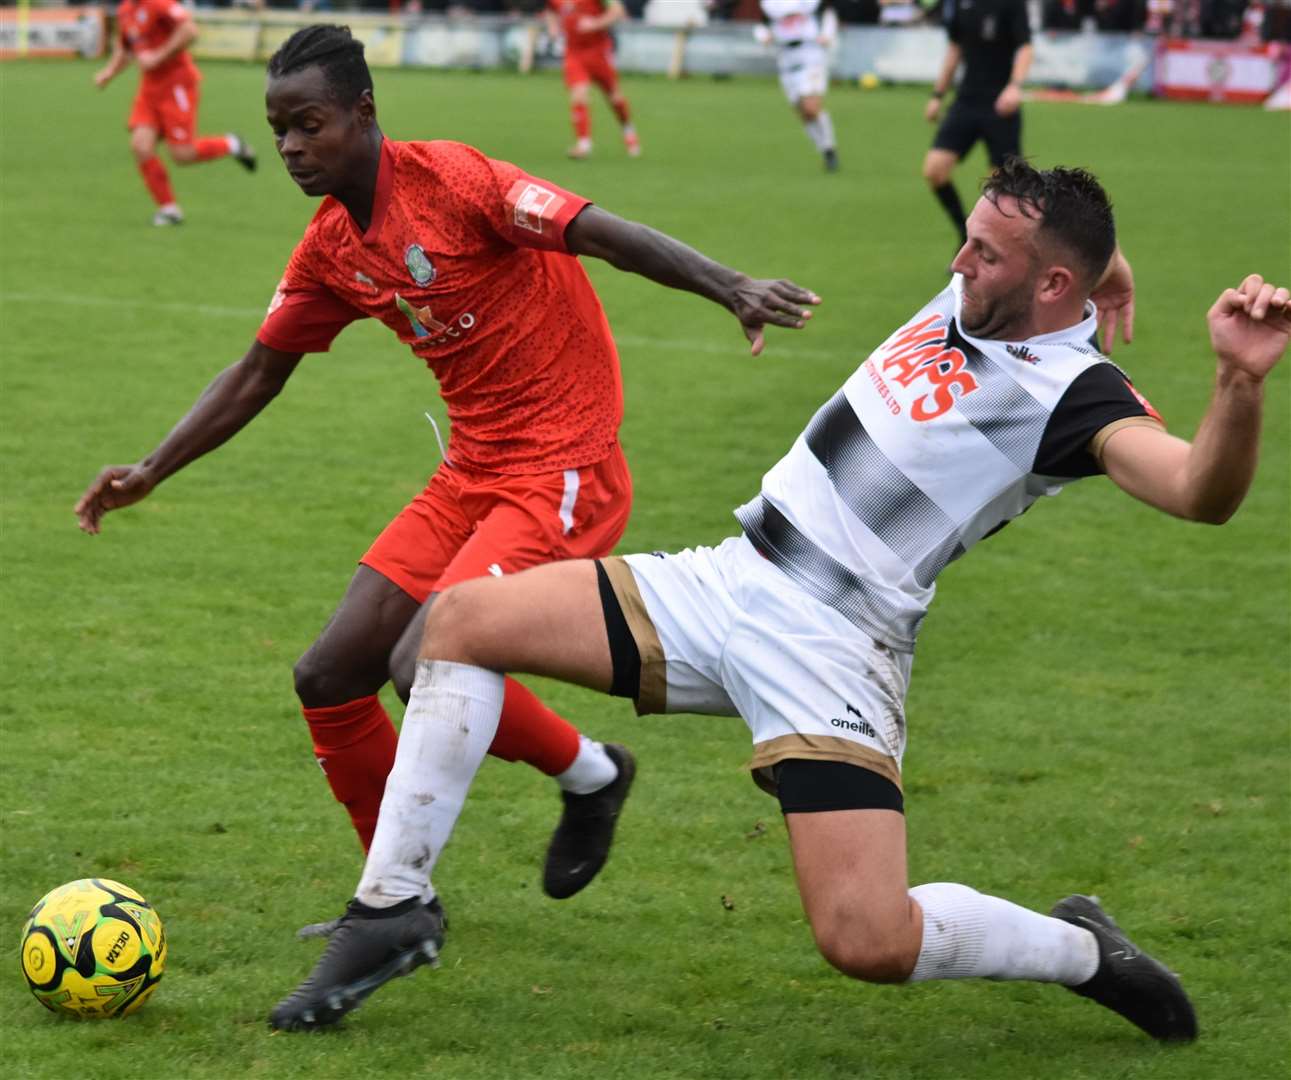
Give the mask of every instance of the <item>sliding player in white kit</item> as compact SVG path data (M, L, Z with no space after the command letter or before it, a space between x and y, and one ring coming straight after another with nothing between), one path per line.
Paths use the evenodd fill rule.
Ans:
M968 241L954 260L951 284L878 347L823 407L737 515L744 533L713 548L560 563L450 587L429 613L412 694L364 875L337 932L310 978L274 1010L270 1023L282 1029L331 1024L388 979L434 957L443 933L418 900L499 721L505 671L545 675L636 700L638 711L739 714L752 730L754 778L782 803L802 902L820 952L834 967L859 980L897 983L974 977L1058 983L1107 1007L1161 1041L1191 1041L1198 1034L1194 1010L1177 976L1136 947L1091 896L1069 895L1044 915L954 882L908 885L901 763L906 744L905 698L916 636L941 568L1034 504L1081 477L1104 473L1125 492L1175 517L1219 524L1234 514L1255 475L1264 380L1285 353L1291 332L1291 293L1254 275L1221 294L1206 316L1219 370L1209 406L1192 444L1167 433L1158 415L1093 343L1098 329L1130 339L1134 291L1130 268L1116 248L1111 207L1098 181L1082 170L1036 170L1016 158L992 175L968 221Z
M765 22L754 27L755 38L762 44L776 46L780 82L785 95L797 112L810 138L822 156L827 170L834 171L839 167L832 119L823 106L829 80L828 50L834 43L838 30L838 18L832 6L833 0L759 0Z

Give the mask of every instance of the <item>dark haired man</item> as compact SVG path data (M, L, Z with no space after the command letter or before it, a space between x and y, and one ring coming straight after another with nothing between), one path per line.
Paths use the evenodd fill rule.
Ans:
M937 130L921 169L925 180L957 230L961 246L965 240L965 215L960 198L951 178L955 168L980 138L985 141L991 163L998 167L1011 155L1021 155L1021 88L1031 65L1033 54L1025 0L948 0L942 15L950 41L924 114L927 121L934 124L940 118L942 102L962 61L964 72L951 108Z
M337 611L295 668L296 686L320 765L367 849L395 750L396 732L376 694L391 675L406 700L421 624L419 609L439 590L472 576L509 574L554 559L605 555L621 536L629 511L632 485L618 440L622 400L617 354L603 310L576 256L589 254L668 286L698 293L735 313L755 356L763 347L763 325L803 327L817 298L789 281L755 281L645 226L624 221L570 192L456 142L393 142L380 132L363 46L343 27L313 26L295 33L270 60L266 106L277 149L291 177L307 195L326 197L290 260L255 341L242 359L221 373L156 450L136 465L104 468L75 507L82 530L97 533L104 514L139 501L166 478L237 433L279 393L306 352L322 352L348 323L366 317L381 319L435 373L453 428L444 463L366 552ZM489 751L507 760L523 760L559 780L565 809L548 853L543 886L553 898L569 897L591 881L608 856L615 821L632 779L633 761L626 749L591 742L518 683L508 681L503 718Z
M1100 303L1109 344L1133 297L1129 265L1116 253L1110 204L1094 178L1076 169L1043 172L1016 161L992 177L971 216L951 285L882 343L820 410L737 516L744 533L713 548L548 565L504 579L471 581L444 592L427 622L409 708L374 843L354 901L311 977L271 1013L278 1028L310 1028L335 1021L385 980L435 955L441 930L417 905L423 862L441 852L453 821L435 811L441 795L459 804L499 714L503 671L532 671L634 699L639 711L740 714L752 730L754 779L782 803L803 904L820 951L831 964L854 978L882 983L973 977L1056 982L1117 1012L1159 1040L1188 1041L1197 1033L1194 1012L1177 976L1136 948L1093 898L1071 895L1045 916L956 883L908 885L901 762L906 742L904 703L914 643L941 568L1045 496L1081 477L1103 472L1134 497L1182 518L1220 523L1236 510L1252 478L1257 454L1262 380L1285 352L1291 327L1291 294L1254 276L1224 292L1208 314L1220 377L1194 443L1167 434L1158 415L1092 344Z

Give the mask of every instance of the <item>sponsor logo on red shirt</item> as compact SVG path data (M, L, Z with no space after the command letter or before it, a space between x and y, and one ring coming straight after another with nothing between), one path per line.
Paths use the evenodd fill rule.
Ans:
M564 198L537 184L523 180L517 180L508 194L507 201L513 205L513 218L515 226L540 234L544 233L544 222L550 222L555 218L565 202Z

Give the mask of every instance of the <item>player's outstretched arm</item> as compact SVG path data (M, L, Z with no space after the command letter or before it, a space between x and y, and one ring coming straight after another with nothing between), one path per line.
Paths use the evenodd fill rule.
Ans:
M1264 380L1285 354L1291 335L1291 291L1265 282L1259 275L1249 275L1238 289L1226 289L1208 312L1210 338L1218 360L1215 389L1209 406L1192 444L1150 427L1128 427L1111 434L1104 449L1103 462L1109 477L1126 491L1150 505L1183 518L1215 524L1225 523L1239 507L1251 483L1257 463Z
M595 206L587 206L565 230L565 242L570 253L601 258L617 268L642 275L665 286L690 291L718 303L736 315L756 357L764 348L763 327L773 325L796 329L804 327L812 314L804 305L818 305L820 297L788 280L758 280L718 263L670 236L638 223L627 221Z
M141 501L163 480L197 458L221 445L254 418L280 391L302 356L275 351L256 341L241 360L224 370L214 379L183 418L152 453L134 465L104 467L73 508L80 528L87 533L98 534L104 514Z

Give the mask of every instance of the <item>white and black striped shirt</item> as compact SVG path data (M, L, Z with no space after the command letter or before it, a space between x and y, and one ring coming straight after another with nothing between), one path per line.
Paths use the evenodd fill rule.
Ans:
M867 633L897 649L911 651L941 570L977 542L1026 510L1038 497L1056 495L1067 482L1102 470L1089 451L1091 440L1109 425L1129 418L1158 417L1130 385L1126 376L1094 348L1096 317L1092 303L1080 324L1019 343L975 338L960 330L961 279L957 275L949 286L876 350L818 412L788 452L764 477L761 494L735 512L745 532L761 552L814 596L840 611Z

